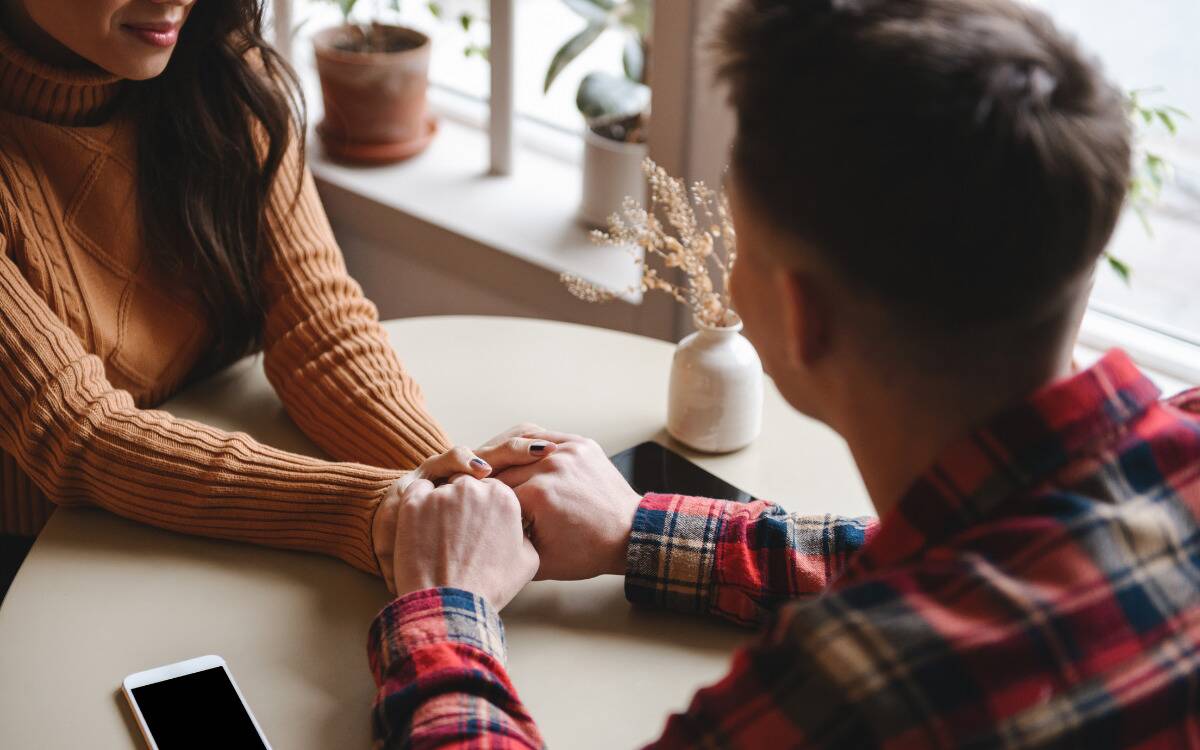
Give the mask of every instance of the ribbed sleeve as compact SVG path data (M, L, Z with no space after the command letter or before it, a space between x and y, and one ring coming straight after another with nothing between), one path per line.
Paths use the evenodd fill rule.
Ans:
M273 238L271 259L264 271L267 306L265 341L265 371L293 420L320 447L335 458L391 468L411 469L430 456L448 450L451 442L425 410L418 385L406 374L378 322L377 312L347 272L309 171L302 165L295 144L285 159L270 202L268 219Z
M100 359L86 352L80 341L33 292L12 261L0 235L0 362L0 446L50 499L59 504L92 503L129 518L171 530L280 547L309 550L335 556L363 570L378 572L371 541L371 519L381 497L399 472L357 464L328 462L287 453L262 445L243 433L228 433L158 411L137 409L130 395L109 385Z

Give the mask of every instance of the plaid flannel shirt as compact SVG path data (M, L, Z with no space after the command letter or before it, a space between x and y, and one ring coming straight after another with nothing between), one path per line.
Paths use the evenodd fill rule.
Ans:
M1084 747L1200 747L1200 388L1162 403L1157 390L1121 352L1112 352L1091 369L1050 386L951 447L877 526L867 520L790 516L767 502L744 505L679 496L647 495L636 515L625 588L631 602L722 616L749 625L766 624L761 637L735 655L728 677L698 692L687 712L670 718L656 747ZM420 591L395 601L380 614L370 633L370 659L379 687L373 725L379 746L537 748L543 741L504 673L502 624L482 598L460 590Z

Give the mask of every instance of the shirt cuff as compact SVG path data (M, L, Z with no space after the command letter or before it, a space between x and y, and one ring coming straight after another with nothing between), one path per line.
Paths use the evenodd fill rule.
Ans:
M422 648L441 643L458 643L473 646L495 659L500 664L505 664L506 652L503 625L498 613L483 597L461 589L442 587L413 592L394 600L377 615L370 629L368 645L372 671L378 684L382 685L388 675Z
M731 511L729 501L651 493L644 497L635 515L627 556L625 591L627 599L633 604L655 606L683 612L708 613L711 609L716 589L715 573L719 540Z

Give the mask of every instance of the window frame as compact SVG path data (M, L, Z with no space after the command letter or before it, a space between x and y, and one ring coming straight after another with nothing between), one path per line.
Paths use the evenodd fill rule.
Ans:
M656 52L651 64L653 124L649 140L650 154L673 173L690 180L704 177L716 185L723 170L723 150L713 155L704 149L712 138L696 139L709 130L691 127L694 120L709 117L705 110L708 100L696 97L707 93L692 64L698 57L697 31L703 18L716 8L721 0L699 0L670 5L671 13L654 13L652 30ZM481 103L436 85L430 85L430 103L444 118L486 132L489 144L487 163L480 163L481 171L503 180L522 170L522 161L543 165L534 171L546 171L542 157L548 155L580 169L584 130L569 134L554 126L519 114L514 108L514 49L519 40L512 0L489 0L491 17L489 25L492 91L500 93ZM677 339L691 328L690 316L679 306L651 295L640 301L636 329L660 338ZM294 16L293 0L270 0L275 47L290 61L296 60L292 33ZM328 169L314 160L314 169L320 183ZM581 231L578 241L586 242L586 232ZM464 239L478 246L478 237Z
M654 126L651 136L651 156L673 173L691 179L703 179L710 184L719 184L735 126L732 115L718 90L711 85L712 71L700 43L705 22L710 22L720 0L697 0L680 11L655 15ZM1101 351L1112 348L1122 348L1141 365L1177 381L1200 386L1200 344L1116 313L1097 300L1090 300L1077 340L1084 346ZM685 330L687 321L680 321L677 330ZM689 36L689 44L679 43L682 36ZM1098 266L1097 272L1107 272Z
M712 75L702 43L707 23L712 22L721 0L695 0L670 5L670 12L656 12L653 17L654 54L651 61L653 123L649 139L650 156L670 172L689 181L701 179L714 186L721 182L734 129L734 118L720 91L711 85ZM487 168L494 175L505 175L521 168L522 151L535 151L577 164L581 136L517 114L513 105L513 45L518 42L512 0L490 0L492 17L502 22L492 24L492 87L502 95L482 104L435 85L430 90L431 102L445 118L486 131L490 143ZM1079 333L1079 343L1094 350L1122 347L1138 362L1172 378L1189 383L1200 383L1200 345L1113 313L1101 303L1090 302ZM272 0L276 47L292 60L292 0ZM690 330L691 322L683 308L656 306L655 315L670 315L671 321L661 329L680 337Z

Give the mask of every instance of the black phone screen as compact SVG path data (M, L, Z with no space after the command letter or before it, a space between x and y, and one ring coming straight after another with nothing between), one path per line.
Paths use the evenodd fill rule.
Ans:
M249 750L267 749L225 670L220 666L132 689L132 694L159 750L176 750L196 748L233 748Z
M641 494L652 493L668 493L728 500L739 502L748 502L754 499L750 494L712 474L679 454L654 442L646 442L610 457L613 463L635 491Z

